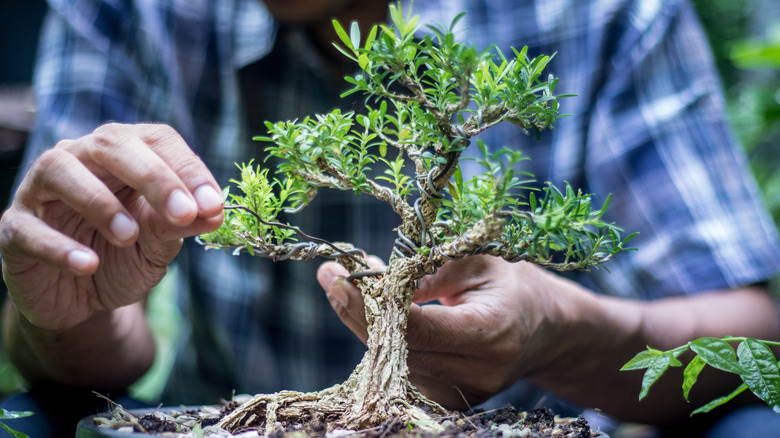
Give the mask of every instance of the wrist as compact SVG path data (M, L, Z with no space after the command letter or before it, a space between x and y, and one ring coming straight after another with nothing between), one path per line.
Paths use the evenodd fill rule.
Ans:
M128 306L109 311L96 312L87 320L75 326L65 329L54 329L42 328L34 324L10 303L6 307L4 322L4 341L10 358L25 378L29 381L49 380L74 386L87 386L97 388L113 388L126 386L142 375L150 367L154 357L154 344L140 304Z
M636 302L613 297L598 295L573 282L556 275L544 272L553 278L550 282L552 299L556 320L549 323L550 329L546 338L552 345L548 346L545 363L533 369L528 376L538 384L549 388L553 385L569 385L589 376L604 374L604 370L618 370L624 362L622 356L626 355L626 362L635 353L630 346L644 345L641 339L643 331L644 317L643 309Z

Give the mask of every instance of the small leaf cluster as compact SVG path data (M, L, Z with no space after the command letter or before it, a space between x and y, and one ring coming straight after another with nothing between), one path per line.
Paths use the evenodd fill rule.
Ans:
M390 4L391 24L372 27L365 40L356 22L347 30L337 21L332 22L340 43L335 46L361 69L357 74L344 78L352 86L343 96L361 92L366 96L365 110L358 113L337 110L299 120L266 123L268 135L254 138L267 143L268 157L277 159L276 176L270 181L267 170L241 164L241 179L233 181L241 191L240 195L226 194L231 207L220 229L201 238L208 245L254 248L286 242L302 231L276 222L279 213L305 206L322 187L372 196L391 205L402 221L394 254L419 254L434 259L449 242L448 258L481 252L489 245L492 254L510 260L531 260L553 269L584 269L602 263L622 250L632 235L622 240L619 228L602 220L608 201L599 209L592 208L591 197L566 186L562 192L550 185L541 189L544 194L537 199L533 175L517 170L524 157L519 151L504 148L492 153L482 141L476 141L483 173L464 179L459 163L462 152L472 145L472 139L499 122L509 121L531 134L551 127L560 115L555 88L558 80L542 73L552 58L545 55L529 58L526 48L514 51L511 59L494 47L479 51L457 41L453 30L464 15L457 16L449 26L429 26L429 35L419 36L419 17L404 13L400 4ZM457 239L487 228L491 230L458 246Z
M530 184L535 182L534 176L526 172L515 172L516 165L522 160L527 160L520 151L514 151L507 148L503 148L495 153L490 153L483 142L477 141L481 154L481 159L475 159L485 170L465 182L460 169L456 169L451 180L447 183L446 192L449 196L442 200L442 207L439 212L439 220L451 224L452 231L460 235L476 223L494 213L506 209L514 210L528 204L522 201L522 192L535 189ZM515 174L522 175L522 179L518 178Z
M567 182L564 193L552 185L548 185L542 189L543 195L539 200L532 191L529 195L528 212L512 211L504 231L503 240L518 254L527 253L532 256L547 260L552 259L554 254L563 259L557 261L563 270L581 269L586 270L591 266L597 266L624 250L635 250L626 244L638 234L636 232L622 238L620 228L602 219L611 200L610 196L599 209L594 211L592 203L592 195L576 191Z
M695 355L685 367L683 373L683 395L688 401L690 392L696 382L701 371L708 365L719 370L738 375L744 382L728 395L716 399L693 411L691 415L708 412L724 404L748 389L762 400L777 413L780 414L780 364L772 352L771 347L779 347L780 343L749 338L728 336L723 338L706 337L697 339L685 345L666 351L662 351L650 348L638 354L623 366L620 370L632 370L645 369L639 400L643 399L652 387L670 367L683 367L679 358L684 352L692 351ZM735 352L732 342L738 344Z
M372 188L368 183L367 173L371 171L371 165L377 161L377 155L370 150L380 144L377 134L369 130L364 116L358 116L357 121L364 129L353 129L355 122L355 115L351 112L343 113L337 108L329 113L305 118L301 122L293 121L272 123L265 122L270 136L259 136L254 139L271 143L266 149L269 154L282 160L277 168L277 172L303 185L313 183L319 186L330 186L341 189L350 188L357 194L372 192Z
M390 5L393 26L383 25L372 29L365 41L361 42L360 28L353 23L349 33L335 20L334 25L342 45L335 45L346 56L358 63L362 72L344 79L354 86L343 95L360 92L373 97L384 105L389 101L393 108L382 106L373 114L369 107L369 122L379 134L414 155L422 155L425 166L417 173L426 173L436 166L442 166L447 162L446 154L463 151L468 145L468 139L505 119L535 133L550 127L559 118L557 97L553 94L558 81L551 76L542 81L542 73L552 57L543 55L530 59L525 48L514 50L515 58L510 60L497 48L491 47L481 52L455 40L454 29L463 14L455 18L448 28L428 26L431 33L420 38L415 36L419 28L417 17L404 15L400 5Z
M464 182L460 170L456 170L447 188L449 197L445 198L439 213L439 221L447 225L447 233L438 236L441 240L446 241L463 234L473 225L496 213L506 219L500 241L506 248L508 258L527 255L547 262L557 254L560 258L553 267L560 270L585 269L593 265L599 265L621 251L634 249L625 246L637 233L622 238L620 228L601 219L609 206L610 196L598 210L592 210L592 195L576 191L567 183L564 192L549 184L542 189L543 197L536 198L533 174L515 171L516 163L526 159L520 152L505 148L491 154L482 143L478 142L482 158L477 160L486 171ZM528 193L527 201L522 193Z
M467 104L472 101L480 108L491 108L500 115L489 123L506 119L526 128L538 127L542 129L549 126L559 117L557 100L553 93L558 81L551 76L542 81L542 74L552 57L545 55L529 58L526 47L519 50L512 48L515 58L509 59L497 48L491 47L481 52L455 40L455 27L465 14L458 15L447 28L440 26L427 26L432 34L417 39L415 35L419 28L417 17L404 15L401 6L390 5L393 27L382 25L380 35L374 27L361 47L360 27L353 23L349 33L335 20L334 26L344 46L336 46L346 56L357 62L364 73L345 79L355 87L344 94L363 92L401 102L415 102L446 116L461 115L472 111ZM390 86L395 83L411 88L412 95L396 93Z
M287 209L294 209L307 202L307 186L299 183L294 179L287 179L283 182L269 179L268 170L255 165L251 162L239 165L241 177L230 181L240 190L241 194L231 194L227 188L224 195L230 204L243 206L255 213L255 215L244 209L226 209L222 226L214 232L201 235L201 239L206 245L227 246L245 245L248 252L253 253L252 242L262 242L281 244L287 241L295 241L294 232L290 228L264 223L257 218L267 222L276 222L283 211Z

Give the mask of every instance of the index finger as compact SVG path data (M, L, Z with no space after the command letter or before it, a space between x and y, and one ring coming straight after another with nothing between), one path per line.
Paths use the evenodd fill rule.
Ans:
M200 157L189 147L181 136L174 129L167 125L160 125L148 124L146 125L135 125L141 132L140 136L150 147L179 177L196 202L198 209L198 217L207 218L213 217L222 212L223 199L220 187L210 171Z
M189 147L178 133L169 126L152 124L136 125L107 124L100 127L91 134L71 143L73 148L83 151L101 169L96 169L96 173L103 173L102 177L108 181L115 178L139 192L171 225L183 226L190 224L198 217L213 217L221 212L222 202L219 187L207 167Z

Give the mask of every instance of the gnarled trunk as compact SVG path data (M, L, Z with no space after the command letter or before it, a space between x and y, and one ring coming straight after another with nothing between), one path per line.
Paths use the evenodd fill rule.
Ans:
M409 309L414 291L415 269L413 260L401 258L393 261L381 279L370 278L362 280L361 288L365 305L368 335L366 353L349 378L343 383L316 393L301 393L290 391L258 395L221 420L219 425L230 432L247 428L264 427L268 434L277 426L315 418L328 423L330 428L362 429L372 427L394 418L404 422L429 419L429 415L419 405L424 405L439 414L447 412L441 406L422 395L408 380L406 333Z
M348 397L352 400L351 406L345 417L345 422L363 427L376 425L389 418L408 412L410 401L407 359L408 351L405 337L407 326L409 308L414 291L414 284L402 263L394 265L399 269L388 269L385 276L363 292L368 329L367 350L361 362L344 386L350 389Z

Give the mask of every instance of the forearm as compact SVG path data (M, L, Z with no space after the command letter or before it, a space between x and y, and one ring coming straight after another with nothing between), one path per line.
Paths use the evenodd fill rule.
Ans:
M123 388L135 381L150 367L154 357L154 342L147 324L141 302L111 311L97 312L90 318L77 326L63 330L51 330L39 328L31 323L19 313L9 299L4 309L3 328L5 349L14 364L26 379L32 383L43 380L50 380L74 386L101 389Z
M671 349L703 336L721 337L728 335L753 337L763 339L777 339L779 329L774 305L768 293L757 286L729 291L708 293L691 297L671 298L650 303L584 294L578 310L580 318L574 320L581 326L572 332L567 341L569 349L547 368L533 373L532 380L576 403L597 408L621 418L642 422L661 423L684 419L694 409L715 398L729 393L739 385L739 378L722 372L705 369L691 393L691 403L686 403L682 396L681 381L682 369L672 371L657 382L647 397L640 402L638 398L643 373L639 371L622 372L618 371L623 364L648 346L659 349Z

